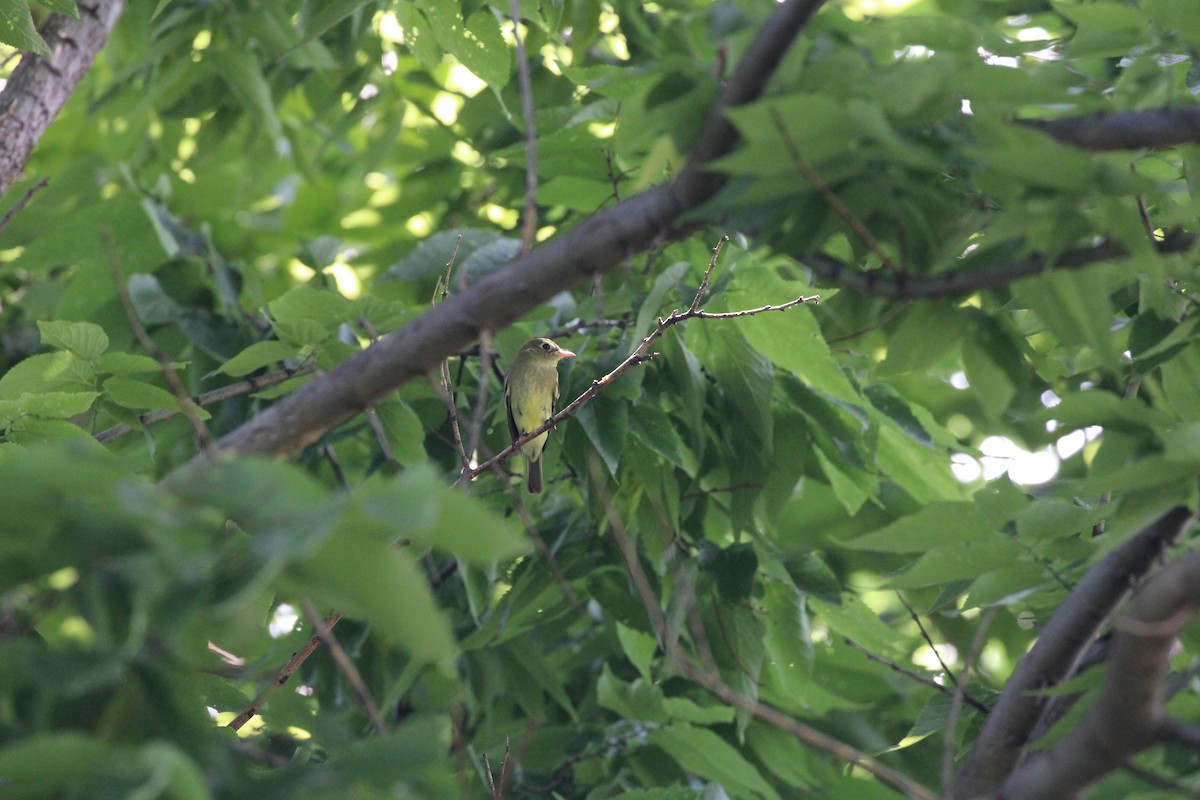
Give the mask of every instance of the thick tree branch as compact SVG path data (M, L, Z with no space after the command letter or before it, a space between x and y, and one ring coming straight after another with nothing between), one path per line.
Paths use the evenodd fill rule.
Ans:
M25 53L0 96L0 196L21 175L30 154L50 124L65 104L107 40L124 6L124 0L84 0L78 3L79 21L54 13L40 32L52 52L48 57Z
M861 294L894 299L933 299L953 297L978 291L1000 288L1023 278L1035 276L1051 270L1080 269L1096 263L1127 257L1130 251L1122 244L1114 241L1105 241L1095 245L1068 251L1051 262L1042 254L1034 254L1016 261L968 270L956 270L927 275L914 275L907 273L890 273L882 270L862 271L838 259L819 253L799 257L800 261L818 276L839 286ZM1181 253L1191 249L1195 242L1194 234L1175 231L1154 245L1161 254Z
M1186 107L1159 109L1130 112L1087 115L1048 120L1021 120L1020 124L1040 131L1063 143L1093 151L1130 150L1171 146L1200 142L1200 104Z
M573 231L514 261L459 293L370 348L350 358L218 441L218 449L228 453L291 454L362 411L395 389L437 367L442 359L471 345L483 330L497 332L551 297L619 264L630 255L678 233L680 218L709 199L724 183L724 177L704 170L704 164L730 151L738 139L735 129L723 116L723 110L758 98L787 49L825 0L789 0L778 5L752 41L704 128L688 165L674 181L643 193L589 219Z
M1144 576L1192 520L1188 509L1181 507L1174 509L1109 553L1089 570L1042 630L1036 644L1022 659L988 718L951 793L953 798L971 798L989 795L997 790L1013 771L1049 702L1049 698L1036 694L1041 690L1054 686L1070 675L1078 659L1138 578Z
M1200 553L1193 552L1173 562L1137 592L1126 615L1119 621L1105 686L1081 724L1058 744L1027 759L1002 787L1001 796L1029 800L1054 800L1074 796L1103 775L1121 766L1127 759L1151 745L1165 741L1175 741L1187 727L1165 716L1163 688L1175 639L1200 609ZM1196 737L1182 734L1193 743Z

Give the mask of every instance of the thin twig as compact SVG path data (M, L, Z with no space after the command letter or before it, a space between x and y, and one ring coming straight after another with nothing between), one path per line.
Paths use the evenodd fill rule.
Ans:
M309 363L293 369L288 369L258 377L254 377L189 398L197 406L208 406L238 396L267 389L292 379L310 374L315 371L315 365ZM101 444L107 444L134 431L131 425L119 424L96 434L94 438ZM138 420L141 425L146 426L178 416L181 412L173 409L160 409L147 412L138 416Z
M775 125L782 138L794 164L797 168L837 214L842 217L861 240L880 260L882 264L890 273L897 274L901 273L890 257L875 238L869 229L825 182L820 177L809 161L804 157L783 120L777 108L772 107L771 114Z
M931 638L916 612L898 590L896 596L906 609L917 626L922 637L930 648L942 669L951 682L957 684L957 679L954 674L944 662L938 649Z
M325 443L322 447L322 453L331 466L336 484L344 492L348 492L350 488L339 460L331 444Z
M500 782L498 786L499 795L498 800L503 797L509 786L516 768L532 744L534 735L541 721L538 717L533 717L527 723L514 753L510 754L508 736L505 740L505 757L502 765Z
M48 185L49 178L43 177L30 187L14 205L13 207L8 210L0 220L0 233L2 233L7 226L16 215L21 212L34 196L37 193Z
M521 35L520 0L510 0L510 14L513 24L513 35L516 47L516 60L525 136L525 203L522 217L521 252L526 255L532 250L537 224L538 157L537 148L537 133L531 77L524 42Z
M430 377L436 391L446 406L456 449L459 455L464 473L470 469L470 458L463 441L454 391L449 369L449 358L442 360L439 366L439 380L435 381ZM447 262L444 278L440 279L440 302L445 302L449 292L449 288L455 263L462 240L461 234L456 237L455 245ZM437 305L439 292L436 286L432 304Z
M479 447L483 428L490 383L491 366L494 360L494 350L492 344L492 337L490 331L482 330L480 336L480 352L479 383L468 438L467 453L473 458Z
M715 258L720 249L718 245L693 302L686 311L675 310L664 319L660 319L656 328L648 334L631 354L606 375L594 381L581 395L549 418L546 422L521 436L489 460L463 472L455 485L472 481L482 473L491 469L493 462L503 462L528 442L560 424L631 368L654 358L658 354L650 352L650 346L672 326L693 319L728 319L751 316L772 311L783 311L805 303L818 301L818 296L800 297L782 304L731 312L712 313L699 310L698 304L706 288ZM722 243L728 238L723 236Z
M986 641L986 633L996 613L996 607L986 609L980 617L970 648L963 663L962 669L955 682L955 686L946 722L943 743L942 778L943 791L949 793L954 777L955 733L960 715L962 705L967 696L966 683Z
M348 655L334 636L310 600L304 598L301 602L301 607L313 628L326 646L335 664L354 690L360 703L377 734L382 735L386 732L386 727L379 711L364 682L360 673Z
M301 649L296 652L266 687L264 687L245 710L231 721L227 727L237 731L256 715L272 693L284 685L291 676L322 643L321 635L313 634ZM341 613L335 611L324 620L323 626L326 631L331 630L341 618Z
M818 730L796 720L771 706L759 702L737 691L724 682L714 672L700 668L670 640L662 610L634 549L628 538L607 488L602 467L594 451L589 451L589 464L593 477L593 486L602 503L610 531L625 561L627 570L650 620L652 628L665 647L669 660L682 675L710 691L723 701L752 715L770 725L791 734L804 745L829 754L869 773L885 784L917 800L938 800L933 792L899 772L877 761L867 754Z
M947 696L953 696L953 690L946 686L926 676L904 667L869 650L848 637L843 637L844 642L860 652L870 660L877 662L895 672L923 685L930 687ZM964 691L964 701L977 710L985 714L989 712L989 706Z
M497 796L497 790L493 775L492 768L487 753L483 752L482 757L484 765L484 771L488 784L490 800L496 800Z
M139 318L129 294L122 267L113 242L111 232L106 228L103 232L103 239L110 261L119 300L129 323L136 337L142 345L160 364L165 378L179 404L181 410L192 426L201 450L210 457L214 455L215 451L211 435L192 404L190 396L172 365L169 355L159 347L149 335Z

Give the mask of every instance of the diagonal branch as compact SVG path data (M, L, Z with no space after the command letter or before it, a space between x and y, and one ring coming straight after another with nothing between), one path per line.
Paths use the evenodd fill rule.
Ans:
M79 19L75 20L60 14L53 14L40 32L52 52L48 57L25 52L0 96L0 195L4 194L21 173L33 149L67 101L107 40L124 6L124 0L84 0L78 3Z
M968 270L956 270L928 275L894 274L880 270L862 271L840 260L822 253L800 256L799 260L816 275L844 288L864 295L898 299L932 299L954 297L978 291L1002 287L1021 279L1038 275L1050 270L1079 269L1104 261L1119 259L1130 255L1129 250L1121 243L1109 240L1092 246L1071 250L1050 261L1042 254L1038 253L1016 261ZM1191 249L1197 240L1193 234L1175 231L1154 245L1160 254L1182 253Z
M1172 146L1200 142L1200 104L1179 108L1153 109L1129 112L1093 114L1046 120L1019 120L1020 124L1042 132L1063 143L1091 151L1131 150Z
M725 177L705 170L704 164L731 151L739 137L723 111L758 98L792 42L822 5L825 0L788 0L777 5L748 48L702 131L690 163L673 182L651 189L594 216L572 231L497 270L384 339L380 344L353 356L218 441L218 449L234 453L257 453L283 456L294 453L406 383L435 369L442 359L471 345L483 330L498 332L554 295L620 265L630 254L646 249L662 239L681 235L681 217L705 202L724 185Z
M1031 741L1031 736L1051 699L1037 693L1059 683L1070 675L1077 661L1137 579L1145 575L1191 522L1191 514L1187 508L1179 507L1170 511L1105 556L1090 569L1044 627L1035 645L1021 660L979 734L950 795L955 798L975 798L996 791L1012 772Z
M1129 757L1154 744L1177 741L1194 748L1198 742L1194 728L1165 715L1163 689L1175 640L1200 609L1200 552L1193 552L1171 563L1137 592L1127 613L1117 623L1115 641L1105 685L1086 717L1065 739L1025 761L1002 787L1000 796L1030 800L1047 800L1074 796L1099 778L1122 765Z

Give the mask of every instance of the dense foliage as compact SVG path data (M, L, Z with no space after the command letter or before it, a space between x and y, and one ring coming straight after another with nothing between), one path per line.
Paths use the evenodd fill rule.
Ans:
M775 5L761 0L519 1L521 63L509 3L470 0L131 0L102 54L0 204L0 214L29 200L0 233L0 794L6 797L339 798L413 797L654 798L897 797L897 788L762 715L761 708L838 740L936 793L957 770L1021 656L1091 565L1174 507L1194 504L1200 457L1200 362L1191 238L1200 206L1200 146L1079 147L1044 121L1189 106L1200 89L1200 6L1188 0L1053 3L1040 0L839 0L823 7L774 69L760 99L728 111L742 143L715 163L725 185L658 241L448 361L446 372L410 383L284 463L241 456L195 465L200 425L215 439L521 254L529 177L536 178L535 241L563 238L592 216L679 173L730 76ZM651 351L551 433L542 497L489 470L459 491L463 452L478 463L507 446L500 373L525 338L547 334L579 354L561 369L564 403L621 363L672 310L689 307L712 262L705 312L745 311L819 294L819 303L731 318L695 318L666 327ZM1154 746L1088 796L1145 797L1200 781L1194 749ZM313 611L346 615L332 631L345 654L321 646L237 734L227 727L314 633ZM133 322L144 326L190 395L277 375L153 425L141 415L182 404ZM1076 726L1101 682L1090 670L1069 685L1085 695L1041 744ZM1169 712L1200 722L1195 686L1181 680ZM1194 631L1172 664L1186 677L1197 665ZM0 0L0 19L22 31L25 2ZM527 66L535 127L528 132L518 65ZM38 44L0 28L0 39L33 52Z

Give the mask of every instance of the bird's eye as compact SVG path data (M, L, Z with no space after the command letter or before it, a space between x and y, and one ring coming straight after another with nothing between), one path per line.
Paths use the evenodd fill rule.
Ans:
M542 349L546 351L550 351L551 349L551 345L547 342L543 342L541 345Z

